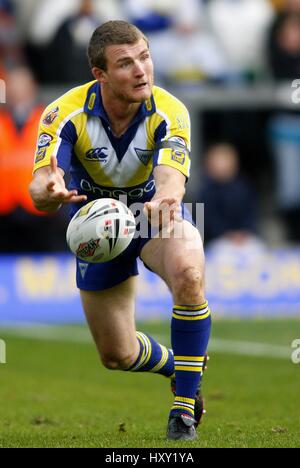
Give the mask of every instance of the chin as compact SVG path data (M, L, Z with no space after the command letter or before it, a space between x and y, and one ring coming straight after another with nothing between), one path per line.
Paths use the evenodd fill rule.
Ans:
M132 96L135 101L135 102L139 102L141 103L145 101L151 97L151 91L145 90L141 91L139 91L135 92L133 96Z

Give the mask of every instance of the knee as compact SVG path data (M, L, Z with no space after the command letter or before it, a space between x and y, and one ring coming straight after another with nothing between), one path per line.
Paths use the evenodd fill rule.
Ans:
M102 364L108 369L113 370L126 370L130 368L134 363L136 359L136 356L132 353L116 352L112 352L114 353L109 353L101 354L100 356Z
M200 268L192 266L186 266L178 269L173 279L172 290L174 302L178 304L201 304L205 302L204 286L204 282L203 273Z

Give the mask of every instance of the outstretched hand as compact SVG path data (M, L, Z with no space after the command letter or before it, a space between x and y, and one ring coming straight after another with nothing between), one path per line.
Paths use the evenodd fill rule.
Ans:
M55 156L51 156L50 165L50 172L46 188L48 192L49 197L49 201L58 204L77 203L88 200L86 195L78 195L78 190L70 190L70 191L66 188L64 179L62 174L59 170L57 166L57 160Z
M160 230L164 229L170 233L174 228L174 221L180 222L182 221L181 210L181 206L179 202L176 198L170 197L165 197L161 198L154 199L144 204L144 212L145 216L147 216L150 223L153 227L159 227Z

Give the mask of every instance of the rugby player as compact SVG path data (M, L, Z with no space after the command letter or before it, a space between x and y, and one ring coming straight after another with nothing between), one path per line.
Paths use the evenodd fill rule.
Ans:
M110 262L96 264L86 263L77 259L77 283L86 317L102 361L106 368L137 372L153 372L169 377L174 395L174 402L170 410L167 431L168 439L191 440L196 438L196 429L203 413L203 400L200 389L211 325L211 317L204 290L204 256L201 238L182 202L190 169L190 121L187 109L177 98L153 83L153 67L147 39L139 29L124 21L110 21L95 29L88 47L88 56L94 81L72 89L47 107L41 119L34 168L34 175L29 190L37 209L54 213L64 204L71 204L71 215L88 201L103 197L118 198L120 194L127 194L128 207L132 202L142 202L149 221L157 220L162 206L170 205L169 236L158 236L134 239L123 253ZM171 292L174 304L171 323L171 350L161 345L150 336L136 330L134 317L136 288L137 256L150 269L163 279ZM182 233L180 238L171 235L177 223L181 223ZM66 174L70 180L67 187L64 178Z

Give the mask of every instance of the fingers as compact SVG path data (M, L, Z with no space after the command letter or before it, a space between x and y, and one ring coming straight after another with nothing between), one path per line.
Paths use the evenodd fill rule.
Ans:
M151 203L147 202L144 204L143 213L147 218L149 214L150 214L151 210Z
M78 203L82 202L87 201L87 196L85 195L77 195L79 196L73 195L69 200L64 203Z
M50 199L54 202L61 204L76 203L87 201L87 195L79 195L77 190L69 190L65 187L65 183L62 175L58 169L57 160L56 156L52 155L50 159L50 172L48 182L46 187L49 194Z
M87 196L85 195L78 195L76 190L68 191L66 190L65 192L61 192L56 195L59 197L61 203L67 204L68 203L77 203L82 202L87 200Z
M178 200L177 200L174 198L163 198L160 202L160 203L167 204L170 206L177 204L178 204Z
M166 217L169 212L170 218L171 219L181 220L181 206L176 199L172 198L156 200L149 202L144 203L144 209L143 211L145 216L150 216L153 214L160 212L165 214Z
M52 174L56 174L57 172L57 160L56 156L52 155L50 159L50 166L51 172Z
M53 154L50 159L50 169L49 180L47 184L47 190L51 192L54 192L55 190L55 186L58 181L59 173L58 175L57 164L57 159Z
M174 198L163 198L144 203L144 214L148 219L149 223L154 227L158 227L162 233L167 235L172 233L174 229L175 222L182 222L182 211L181 204Z
M166 206L166 205L170 206L175 205L179 205L179 204L178 200L172 197L168 198L159 198L155 200L149 201L151 202L146 202L144 205L148 210L155 209L160 206Z
M47 186L47 190L51 192L54 192L55 190L55 186L56 182L52 180L48 182Z
M73 190L69 191L66 189L59 189L55 188L55 183L54 181L50 181L47 186L48 191L51 193L51 199L57 201L57 202L66 204L69 203L77 203L82 202L87 200L87 196L85 195L78 195L78 194L77 190Z

